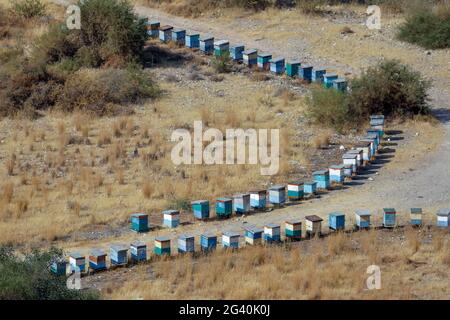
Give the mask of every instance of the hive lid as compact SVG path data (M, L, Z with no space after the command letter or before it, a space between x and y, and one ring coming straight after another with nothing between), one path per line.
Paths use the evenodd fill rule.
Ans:
M227 231L223 232L224 237L225 236L232 237L239 237L240 235L239 233L231 231Z
M257 53L257 50L255 49L248 49L244 51L243 52L244 55L248 55Z
M301 181L291 181L293 182L289 182L288 185L303 185L303 182Z
M346 153L341 157L344 159L353 159L357 158L357 154L353 153Z
M312 173L313 176L318 175L325 175L329 173L329 170L327 169L325 170L319 170Z
M310 216L306 216L305 219L313 222L319 222L323 221L323 219L316 215L308 215Z
M146 23L149 25L160 25L160 22L158 21L150 21Z
M145 217L149 216L145 213L134 213L130 215L133 217Z
M265 225L265 227L270 228L280 228L280 225L278 224L273 223L269 223Z
M263 229L255 226L249 226L244 229L253 233L262 233L263 231Z
M212 36L204 36L200 37L200 40L203 41L209 41L214 40L214 37Z
M298 224L302 224L301 220L286 220L285 223L288 224L294 225Z
M450 209L439 209L437 213L438 216L450 216Z
M71 253L70 253L69 257L71 257L75 259L85 258L84 257L84 256L78 252L73 252Z
M267 58L272 57L272 54L264 53L258 53L259 58L260 57Z
M191 204L200 204L208 202L208 200L195 200L197 201L192 201Z
M215 200L218 202L228 202L233 200L230 198L222 197Z
M258 189L260 190L255 189L255 190L248 191L252 194L256 194L264 193L268 192L264 189Z
M187 31L184 29L177 28L172 30L174 33L185 32Z
M339 76L335 73L326 73L325 75L324 73L324 78L332 78L337 77Z
M356 210L356 214L360 216L369 216L371 215L369 210L359 209L361 210Z
M133 241L130 245L134 247L140 248L141 247L146 247L146 244L144 242L137 240L135 241Z
M175 215L179 214L179 211L177 210L166 210L161 213L165 214L170 215Z
M218 46L225 45L229 44L229 41L227 40L219 40L215 42L214 45Z
M383 119L383 120L385 119L384 115L370 115L370 119L372 120L377 119Z
M344 169L345 166L342 164L338 165L331 165L330 168L331 169L339 170Z
M204 233L200 236L207 238L211 238L215 237L216 238L217 236L211 232L207 232L205 233Z
M422 214L422 208L411 208L410 211L411 213L416 214Z
M187 33L187 36L190 37L198 36L199 38L200 34L198 33Z
M273 186L272 186L268 189L271 190L278 190L276 191L280 190L285 189L285 185L275 185Z
M341 212L334 212L329 214L331 216L341 217L339 216L345 216L345 214Z
M155 241L162 242L170 241L170 238L169 238L165 236L157 236L159 237L155 237Z
M234 49L237 48L245 48L245 45L243 44L236 44L238 45L234 45L230 48Z
M107 254L101 249L95 248L97 249L92 249L90 253L91 256L95 256L99 257L102 256L106 256Z
M301 62L298 60L290 60L292 61L288 61L287 64L294 65L301 65Z
M299 67L302 69L311 69L314 67L312 65L308 64L304 64Z
M322 72L326 72L326 69L322 67L316 67L312 70L315 72L320 72L318 71Z
M314 185L318 183L314 181L309 181L304 183L306 185Z
M285 60L285 59L281 57L275 57L277 58L273 58L269 61L273 63L284 62Z
M161 29L159 30L166 31L173 29L173 27L169 25L165 25L159 28Z
M396 212L397 211L393 208L383 208L383 211L386 213L395 214Z
M345 153L349 154L353 154L357 155L362 153L362 150L352 149L350 150L349 150Z
M240 193L242 194L237 194L233 195L233 198L236 198L247 197L251 195L248 193Z
M190 235L184 234L183 234L178 237L179 239L184 240L192 239L195 237Z
M124 244L119 243L117 244L113 244L109 247L113 250L116 251L123 251L128 250L128 247Z

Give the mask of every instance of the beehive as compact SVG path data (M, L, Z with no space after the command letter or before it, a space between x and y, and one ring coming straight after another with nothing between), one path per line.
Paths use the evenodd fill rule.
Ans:
M209 201L207 200L196 200L198 201L194 201L190 204L192 205L192 210L195 218L200 219L205 219L209 218Z
M200 240L201 250L207 252L205 251L210 251L216 249L217 243L217 236L209 233L206 233L201 235Z
M263 229L252 226L245 228L245 241L247 244L254 245L261 244L264 231Z
M368 132L365 138L373 141L374 145L374 149L372 155L374 155L377 151L379 147L380 142L378 134L370 132L369 131L371 130L368 130Z
M286 72L287 76L291 77L298 76L299 74L299 67L301 66L301 62L299 61L289 61L287 62L286 63Z
M248 66L250 67L254 65L257 65L257 59L258 53L257 55L257 50L253 49L250 49L243 51L243 63Z
M269 199L270 203L274 204L279 206L284 204L286 201L286 187L283 185L276 185L269 188Z
M296 201L301 200L304 196L304 186L303 182L299 181L294 181L287 184L288 191L287 196L288 194L288 199L292 201Z
M333 230L344 230L345 228L345 214L344 214L340 212L329 213L328 220L329 228Z
M110 246L110 257L111 265L118 266L126 265L128 262L128 248L126 245L122 244L114 244Z
M317 83L323 83L324 79L324 75L326 74L326 69L320 68L313 68L312 73L312 82Z
M323 80L324 78L323 85L327 88L331 88L333 85L333 81L338 79L338 75L334 73L327 73L323 75Z
M312 195L316 193L317 189L317 182L305 182L304 185L304 194L305 196L310 195Z
M147 259L147 247L145 243L140 241L135 241L130 244L130 253L131 261L136 262L146 261Z
M270 63L270 71L276 74L283 74L285 71L285 59L283 58L274 58L269 61Z
M351 165L352 167L352 174L356 173L358 169L358 165L357 154L346 152L348 153L344 153L342 157L344 166L345 165Z
M353 174L353 165L351 164L343 164L344 170L343 169L344 175L344 179L347 178L351 178Z
M147 33L149 37L157 38L159 34L159 32L160 22L154 21L150 21L148 22L147 23Z
M94 249L90 252L89 257L89 266L91 270L97 271L106 270L106 257L107 255L103 250L99 249Z
M67 262L65 261L54 261L51 265L50 269L52 273L53 273L58 276L61 276L66 275L67 267Z
M214 43L214 54L216 57L229 56L229 41L225 40L219 40Z
M299 68L299 77L305 81L309 83L312 81L312 74L313 66L305 64L306 65L301 65Z
M371 215L369 210L357 210L355 213L355 223L357 227L361 229L364 228L369 228L370 226L370 219Z
M159 32L159 39L163 42L167 42L171 41L172 37L172 33L173 27L169 25L165 25L165 26L160 27Z
M263 70L269 70L270 68L270 60L272 59L272 55L271 54L263 53L258 53L257 56L257 62L258 68L262 69Z
M356 171L359 171L359 169L363 164L363 150L359 150L353 149L351 150L349 150L345 153L351 154L355 154L357 157L357 167Z
M195 250L195 239L193 236L187 235L180 235L178 238L178 252L181 253L193 253Z
M163 214L163 225L169 228L175 228L179 226L180 220L180 214L178 210L166 210L162 212Z
M253 190L255 191L250 191L250 204L252 208L259 209L264 209L266 206L266 190Z
M235 249L239 248L239 234L234 232L231 232L227 231L229 232L224 232L222 235L222 246L225 248L230 248Z
M327 169L325 170L319 170L312 173L314 180L317 184L317 188L320 189L329 189L330 187L330 179L329 170Z
M280 225L272 223L270 223L264 226L264 241L267 243L280 242L281 240L281 238Z
M199 48L200 44L199 42L200 36L198 33L190 33L185 36L185 43L186 47L191 48Z
M232 199L228 198L220 198L216 199L216 215L219 217L230 217L232 213Z
M321 233L321 223L324 220L316 215L310 215L305 217L305 224L306 234L310 237L319 236Z
M148 216L147 214L143 213L135 213L131 215L131 230L132 230L136 232L145 232L149 231Z
M379 130L375 129L368 129L367 132L369 135L372 134L376 135L378 138L378 148L381 143L381 137L382 139L381 132Z
M384 128L385 120L384 115L371 115L370 118L370 125L372 130L377 130L381 136L382 138L384 135Z
M369 143L370 145L369 151L370 159L368 160L372 161L374 159L375 151L376 151L375 146L375 140L367 137L364 137L364 138L360 140L360 142Z
M77 271L78 270L80 272L84 272L85 270L85 257L79 253L78 252L74 252L69 255L69 262L70 270L72 273Z
M230 49L229 50L231 59L235 61L242 61L243 59L243 53L245 50L245 46L243 45L237 45L230 47Z
M338 78L332 82L332 84L333 88L342 92L347 92L347 88L348 84L347 80L344 78Z
M422 209L420 208L411 208L410 211L410 222L412 225L416 225L418 226L422 224Z
M360 141L355 145L355 149L359 151L362 151L363 155L363 158L362 158L364 162L365 163L369 162L371 158L371 147L372 143L365 141Z
M161 256L166 254L169 255L171 254L171 242L169 238L165 237L156 237L154 241L154 253L157 255Z
M440 227L448 228L449 227L450 209L439 209L437 213L437 226Z
M186 30L182 29L173 29L172 32L172 41L181 46L184 46L185 44Z
M329 172L330 182L338 183L340 184L344 182L345 176L344 170L344 166L343 164L341 165L333 165L329 167Z
M285 236L287 240L300 240L302 235L302 223L301 221L293 220L287 220L289 221L285 221Z
M392 228L396 226L396 210L393 208L384 208L383 211L383 226L386 228Z
M250 196L249 192L244 194L237 194L233 196L233 211L238 214L244 214L249 212L250 210Z
M205 37L200 37L199 41L200 51L204 53L205 54L209 54L213 53L214 49L214 37L208 36L203 36Z

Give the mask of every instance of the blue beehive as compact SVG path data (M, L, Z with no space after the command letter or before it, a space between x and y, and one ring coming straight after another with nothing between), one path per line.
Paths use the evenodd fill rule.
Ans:
M160 22L156 21L150 21L148 22L147 23L147 35L150 37L157 38L159 34L159 32Z
M198 219L205 219L209 218L209 201L205 200L197 200L199 201L194 201L191 203L192 207L192 212L193 210L194 216Z
M156 237L154 241L154 252L155 254L160 256L165 255L170 255L171 253L171 242L169 238L165 237Z
M317 188L320 189L329 189L330 187L330 181L329 170L319 170L312 173L315 182L317 182Z
M229 50L231 59L235 61L239 61L243 60L243 53L245 49L245 46L243 45L237 45L230 47L230 49Z
M77 271L78 270L80 272L84 272L85 270L85 257L79 253L78 252L74 252L69 255L69 260L70 272L72 273Z
M366 138L374 141L374 153L378 150L380 143L380 139L378 134L373 132L370 131L372 130L368 130L367 133Z
M329 228L333 230L344 230L345 228L345 216L343 213L339 212L336 212L329 214L329 219L328 224L329 222Z
M291 77L298 76L299 74L299 68L301 64L301 62L299 61L289 61L287 62L286 63L286 72L287 76Z
M299 181L294 182L288 183L287 189L288 187L288 194L287 192L288 198L289 200L294 201L301 200L304 196L304 189L303 182Z
M228 56L229 54L229 41L225 40L219 40L214 43L214 55L217 57Z
M437 213L437 226L440 227L448 228L449 227L450 209L439 209Z
M257 64L257 55L258 57L257 50L255 49L250 49L243 51L243 63L248 66L250 67Z
M346 179L344 178L351 178L353 174L353 165L351 164L343 164L344 180Z
M172 37L172 33L173 27L168 25L160 27L159 32L159 39L163 42L167 42L171 41Z
M312 82L317 83L323 83L324 79L323 77L326 73L326 69L320 68L313 68L312 73Z
M287 240L300 240L302 235L302 222L297 220L287 220L289 221L285 221L285 235Z
M225 248L239 249L239 238L240 237L239 233L227 231L222 234L222 246Z
M259 209L264 209L266 206L266 190L253 190L255 191L250 191L250 204L252 208Z
M269 188L269 202L275 205L283 205L286 201L286 187L283 185L276 185Z
M143 213L135 213L131 215L131 229L136 232L145 232L149 231L148 216L147 214Z
M200 42L200 51L204 53L205 54L209 54L213 53L214 49L214 37L208 36L203 36L205 37L200 37L199 44Z
M238 214L244 214L249 212L250 210L250 195L251 194L248 193L244 194L238 194L233 196L233 210Z
M310 195L312 195L316 193L317 189L317 182L305 182L304 185L304 194L305 196Z
M207 233L201 235L200 240L201 250L205 252L208 251L210 251L216 249L217 243L217 236L212 234Z
M383 211L383 226L386 228L391 228L395 227L396 223L396 210L393 208L384 208Z
M331 88L333 85L333 81L338 79L338 75L334 73L327 73L323 75L323 79L324 79L323 83L326 88Z
M342 92L347 92L347 88L348 84L347 80L344 78L338 78L332 82L333 88Z
M186 47L191 48L199 48L200 44L199 42L200 36L198 33L190 33L185 36L185 43Z
M89 257L89 266L92 270L97 271L106 270L106 257L107 255L103 250L99 249L93 249L90 254Z
M371 148L370 152L371 156L371 160L373 160L377 151L377 136L375 135L367 135L360 141L366 142L366 141L371 143Z
M146 261L147 259L147 247L145 243L140 241L135 241L130 244L130 251L131 261L136 262Z
M193 253L195 250L195 239L193 236L185 235L181 235L178 239L178 252L181 253Z
M60 276L66 275L67 266L67 262L65 261L54 261L51 265L50 269L53 274Z
M378 147L381 143L381 140L382 136L380 131L375 129L368 129L367 131L368 135L373 135L371 134L377 135L378 139Z
M178 210L166 210L162 212L163 214L163 225L169 228L175 228L179 226L180 220L180 214Z
M245 228L245 242L248 244L253 245L260 244L262 241L264 231L263 229L252 226L248 226L250 227Z
M384 135L384 128L385 120L384 115L371 115L370 118L370 125L372 130L374 130L378 131L380 136L383 137Z
M232 212L232 199L228 198L218 198L216 201L216 215L219 217L227 217L231 216Z
M357 210L355 213L355 223L357 227L361 229L364 228L369 228L370 226L370 219L371 215L369 210Z
M330 182L332 182L339 183L339 184L343 183L345 178L344 170L344 166L343 164L341 165L333 165L329 167L329 172Z
M309 83L312 81L312 74L313 66L305 64L306 65L301 65L299 68L299 77L303 80Z
M110 257L111 265L119 266L126 265L128 261L128 248L126 245L122 244L114 244L110 246Z
M281 225L270 223L265 226L264 227L264 239L266 243L280 242L281 241L281 237L280 226Z
M347 152L342 156L343 162L344 165L348 165L352 166L352 174L356 174L358 169L358 158L357 160L358 155L354 153Z
M422 209L420 208L411 208L410 211L410 221L412 225L416 225L418 226L422 225Z
M272 59L272 55L271 54L263 53L258 53L257 56L257 62L258 68L265 70L269 70L270 68L270 60Z
M285 59L283 58L275 58L270 60L270 71L276 74L283 74L285 71Z
M182 29L173 29L172 32L172 40L179 45L180 45L184 46L185 44L186 30Z

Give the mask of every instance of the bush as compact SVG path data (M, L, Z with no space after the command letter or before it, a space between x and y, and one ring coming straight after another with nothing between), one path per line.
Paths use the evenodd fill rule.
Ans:
M231 59L228 53L227 55L221 56L220 57L214 56L211 62L213 69L218 73L226 73L230 72L231 68Z
M21 0L17 1L11 1L13 13L20 17L27 19L38 17L46 16L46 5L40 0Z
M98 299L99 295L97 291L90 290L86 291L74 290L68 289L66 285L66 278L53 275L49 269L52 262L64 258L61 250L53 248L47 251L34 250L30 253L26 254L23 258L19 258L10 247L1 246L0 249L0 300L39 300Z

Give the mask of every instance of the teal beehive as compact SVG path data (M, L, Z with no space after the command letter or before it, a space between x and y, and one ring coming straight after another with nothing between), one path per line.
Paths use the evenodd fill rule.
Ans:
M329 222L329 228L336 231L339 230L344 230L345 228L345 214L344 214L340 212L329 213L329 219L328 224Z
M327 73L323 75L323 83L326 88L331 88L333 85L333 81L338 79L338 75L334 73Z
M301 62L299 61L293 60L295 61L287 61L286 64L286 75L290 77L298 76L299 72L300 71L298 71L301 64Z
M209 201L207 200L196 200L198 201L194 201L190 204L192 205L192 210L195 218L200 219L205 219L209 218Z
M347 88L348 84L347 80L344 78L337 78L336 80L332 81L332 84L333 88L339 91L343 92L347 92Z
M383 211L383 226L386 228L394 228L396 225L396 210L393 208L384 208Z
M229 41L225 40L219 40L214 43L214 55L217 57L229 56Z
M410 220L411 224L415 226L419 226L422 225L422 209L420 208L411 208L410 211Z
M219 217L230 217L232 213L232 199L228 198L218 198L216 201L216 215Z
M312 173L314 180L317 184L317 188L320 189L329 189L330 187L330 179L329 170L327 169L325 170L319 170Z
M149 231L148 216L147 214L143 213L135 213L131 215L131 229L136 232L145 232Z
M171 253L171 241L169 238L165 237L156 237L154 241L154 253L159 256L166 255L170 255Z
M306 82L310 83L312 80L312 74L313 66L305 64L299 67L299 77Z
M270 68L270 60L272 59L272 55L271 54L263 53L258 53L257 56L257 62L258 68L262 69L263 70L269 70Z
M323 83L324 79L324 75L326 74L326 69L320 68L313 68L312 73L312 82L317 83Z
M299 220L287 220L289 221L285 221L285 234L286 240L300 240L302 236L302 222Z

